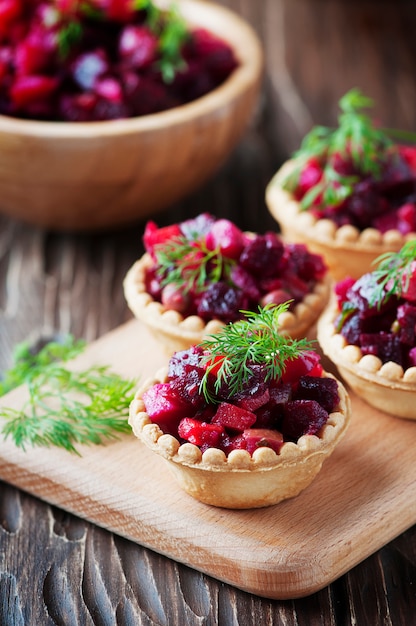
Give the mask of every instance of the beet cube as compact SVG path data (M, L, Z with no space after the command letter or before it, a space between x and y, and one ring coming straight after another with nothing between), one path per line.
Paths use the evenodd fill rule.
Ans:
M281 428L285 440L290 440L297 441L302 435L307 434L312 435L318 433L319 431L326 422L328 418L328 412L315 400L294 400L287 403L285 407Z
M216 413L212 419L211 424L220 424L226 428L239 432L242 432L246 429L251 427L256 422L256 415L250 411L244 409L228 403L224 402L219 405Z
M299 383L294 398L296 400L307 399L316 401L329 413L333 412L335 408L339 403L338 385L335 379L309 376L304 376L299 379Z
M236 402L237 406L244 409L248 411L254 412L268 402L270 398L270 393L268 389L257 388L256 393L246 396L240 399Z
M159 425L163 432L176 435L179 421L189 413L189 405L172 388L169 383L157 383L143 393L143 401L145 405L146 411L153 422Z
M285 368L280 380L285 383L289 383L293 384L297 382L301 376L307 375L314 376L320 376L322 372L322 367L320 363L320 357L315 351L304 351L300 356L292 360L286 360L284 364Z
M224 432L224 428L218 424L211 424L187 417L180 421L178 428L178 435L182 438L195 445L200 446L205 445L207 447L217 447Z

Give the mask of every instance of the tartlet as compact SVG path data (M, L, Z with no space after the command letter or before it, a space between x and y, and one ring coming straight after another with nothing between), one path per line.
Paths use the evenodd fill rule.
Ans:
M305 243L310 250L323 256L334 279L339 280L347 276L357 278L371 270L374 260L384 252L399 251L408 240L416 238L416 148L394 144L382 130L376 129L360 109L370 105L368 100L353 89L340 102L342 112L338 129L315 128L305 138L300 149L278 171L266 188L266 202L270 212L279 224L285 240ZM360 129L354 138L352 133L353 123Z
M279 318L280 332L296 338L315 332L315 325L329 298L330 280L325 264L319 256L311 253L301 244L284 244L277 233L267 233L263 235L242 232L231 222L224 219L218 220L207 214L170 227L160 228L150 221L144 233L145 254L132 265L123 282L125 298L135 317L142 321L169 354L184 349L201 342L205 336L218 332L224 325L241 317L241 310L249 310L261 304L291 300L290 308ZM177 267L178 284L172 283L167 286L169 296L164 301L163 275L157 276L158 253L166 243L175 246L178 237L183 237L183 231L189 232L193 228L198 228L197 245L210 241L211 252L215 252L215 262L229 268L229 274L224 279L224 272L213 280L208 268L202 287L195 290L197 304L182 305L188 294L194 292L194 286L182 280L185 274ZM257 274L241 266L241 258L258 243L259 247L281 249L282 260L274 263L266 261L268 275L260 277L261 269ZM205 292L212 294L215 288L214 282L222 290L217 300L218 308L211 311L203 299ZM164 274L171 275L175 269L174 263ZM300 266L295 270L287 269L290 264ZM284 274L279 268L279 263L285 264ZM222 248L222 242L226 239L228 243Z
M350 419L350 401L343 385L330 374L324 372L315 353L308 352L305 361L297 360L278 389L290 387L294 399L300 391L295 392L297 374L301 371L304 386L328 385L335 396L326 401L327 413L316 401L296 399L273 409L276 413L272 418L266 405L256 406L264 389L246 397L255 415L253 428L236 425L239 419L246 419L250 411L242 409L241 395L239 405L231 404L237 401L227 397L227 418L218 418L224 403L217 404L215 409L205 403L196 418L176 418L176 424L173 428L164 415L150 416L148 410L153 411L152 403L158 392L177 384L172 372L177 366L178 360L192 359L194 353L186 351L172 357L169 367L159 371L154 378L143 383L131 405L129 421L136 436L151 450L165 459L174 477L185 492L203 503L224 508L239 509L266 507L296 496L310 484L319 472L324 461L332 452L344 434ZM310 423L302 422L302 417L293 417L304 410L302 402L314 407L315 412ZM284 434L271 428L272 420L276 420ZM257 426L267 413L267 428ZM234 324L230 324L219 335L227 332ZM234 409L238 412L237 418L230 417ZM216 411L212 417L206 418L210 411ZM207 419L201 423L201 414ZM292 422L288 417L290 407ZM292 341L283 337L283 341Z
M379 269L365 275L355 282L346 279L338 284L327 308L318 323L318 341L324 353L336 366L341 376L355 393L366 402L384 413L401 418L416 419L416 339L415 335L416 307L416 292L415 285L416 257L416 242L408 242L398 254L391 253L382 262ZM411 251L411 257L405 261L406 252Z

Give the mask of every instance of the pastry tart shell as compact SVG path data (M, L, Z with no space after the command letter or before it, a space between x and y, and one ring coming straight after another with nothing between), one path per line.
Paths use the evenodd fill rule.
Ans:
M361 398L370 405L384 413L397 417L416 420L416 367L411 367L405 370L398 364L393 362L382 363L380 359L373 355L363 355L361 349L357 346L348 344L343 336L335 331L334 321L339 313L335 300L331 302L318 323L318 341L324 354L336 365L340 375L350 388Z
M374 269L373 261L380 255L387 252L398 252L408 240L416 238L416 233L402 234L397 230L390 230L383 233L374 228L367 228L361 231L351 225L344 225L339 227L329 219L317 219L310 211L302 210L299 203L294 199L293 195L282 188L282 181L293 168L293 161L288 161L279 169L266 188L266 203L271 214L280 226L283 238L287 241L305 243L311 251L323 256L334 280L338 281L348 276L357 279L362 275Z
M159 302L155 301L145 288L145 278L146 270L153 266L154 262L149 254L145 253L128 271L123 283L124 294L129 307L136 318L143 322L152 334L161 344L168 354L187 349L193 345L201 343L206 336L215 334L224 326L223 322L216 320L204 321L201 317L194 315L185 317L176 311L167 309ZM315 336L316 330L316 323L327 303L330 291L330 277L328 273L323 280L317 282L313 290L290 311L285 312L279 317L280 327L280 332L293 338L298 339L310 334Z
M229 509L244 509L266 507L296 496L310 484L319 472L324 461L332 452L345 433L351 414L349 397L343 385L338 381L340 401L337 411L330 414L327 422L317 435L305 435L299 438L298 443L285 442L278 455L269 447L260 447L251 455L245 450L234 450L227 456L219 449L211 448L202 453L198 447L190 443L180 444L179 440L168 434L164 434L157 424L153 424L146 412L142 397L143 392L155 383L166 381L166 368L158 372L155 379L148 379L138 391L130 407L129 422L135 435L151 450L164 458L181 488L192 497L206 504Z

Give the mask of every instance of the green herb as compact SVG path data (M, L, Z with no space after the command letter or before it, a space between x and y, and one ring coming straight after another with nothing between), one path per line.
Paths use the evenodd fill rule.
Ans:
M400 251L396 253L390 252L381 255L373 262L377 265L377 269L372 272L374 283L374 292L370 303L372 306L376 304L380 306L388 300L393 295L400 297L408 288L412 272L412 265L416 259L416 240L410 240L404 244Z
M241 391L253 376L253 365L266 365L266 381L279 378L285 370L287 361L293 360L300 356L303 351L310 349L312 343L305 339L297 340L279 334L279 318L281 314L287 311L290 305L290 301L279 305L270 304L263 308L259 307L258 312L240 311L247 318L225 326L219 333L207 337L201 344L202 348L208 352L204 358L206 371L201 382L201 390L208 401L216 401L209 388L210 374L215 373L216 377L214 389L217 394L223 384L227 385L230 397Z
M187 25L181 17L176 9L172 7L163 20L163 26L159 35L159 49L161 58L158 64L161 71L164 82L168 83L172 82L177 71L185 69L186 64L182 56L182 47L184 43L189 36Z
M67 58L71 50L81 41L83 34L83 28L79 21L71 21L66 24L62 26L58 33L58 46L59 56L63 59Z
M117 439L117 434L131 432L126 417L129 405L134 395L134 381L128 381L109 371L107 366L94 366L82 371L72 371L62 364L80 353L85 347L84 342L74 341L70 335L64 343L50 342L37 354L33 354L26 343L19 345L15 352L13 365L7 373L0 387L0 396L20 384L27 384L29 398L20 410L0 406L0 416L6 420L1 432L6 438L10 437L18 447L25 449L27 445L38 446L58 446L77 454L76 444L100 444L107 440Z
M204 240L190 241L186 236L177 236L160 245L155 247L155 251L158 275L162 278L162 286L173 284L181 288L186 292L190 290L201 291L207 283L229 280L231 268L235 262L231 259L225 258L220 252L219 248L212 250L208 249Z
M388 158L391 158L394 144L386 131L375 126L364 110L373 107L373 100L363 95L359 89L352 89L340 99L339 104L341 111L338 120L338 128L333 129L322 126L315 127L305 137L299 150L293 156L297 166L283 182L283 187L289 191L294 191L298 184L300 174L306 163L312 158L318 159L323 165L323 177L305 196L301 202L301 207L305 209L309 208L318 196L322 194L322 203L327 206L337 206L353 193L355 183L360 179L356 175L346 176L337 171L334 165L334 157L338 156L352 162L355 169L364 175L369 175L378 180L382 175L383 167Z

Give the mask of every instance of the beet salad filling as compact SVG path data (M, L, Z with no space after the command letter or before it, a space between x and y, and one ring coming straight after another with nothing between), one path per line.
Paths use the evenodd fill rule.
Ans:
M257 448L266 446L278 453L285 441L297 442L302 435L318 435L331 413L337 410L340 401L337 381L323 372L319 355L311 349L310 343L305 339L295 340L279 335L277 328L279 315L287 309L288 303L276 306L268 305L257 313L245 312L245 319L225 326L219 333L211 336L198 345L174 354L170 359L166 380L153 385L143 393L142 397L148 417L165 433L175 437L182 443L192 443L203 452L209 448L218 448L228 455L232 450L243 449L252 454Z

